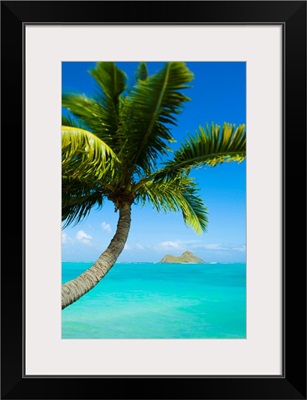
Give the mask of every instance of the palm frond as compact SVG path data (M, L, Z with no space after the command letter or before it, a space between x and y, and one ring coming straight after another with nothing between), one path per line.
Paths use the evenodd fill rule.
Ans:
M141 80L143 81L147 79L148 75L148 71L147 66L145 62L140 62L142 63L139 63L136 73L136 78L137 80Z
M137 196L141 201L143 205L149 201L158 212L177 211L181 211L183 216L184 222L195 230L199 234L206 230L208 221L207 216L207 210L198 194L198 189L196 185L190 177L179 175L175 178L162 181L148 181L138 186L137 192Z
M63 114L62 117L62 126L72 127L77 128L84 129L84 128L80 122L75 119L70 115L64 116Z
M106 195L103 191L103 187L97 183L86 183L73 178L63 177L62 182L62 220L64 222L63 228L64 228L73 223L76 225L88 215L93 207L96 206L99 208L103 206L103 200Z
M90 132L83 129L67 126L62 126L62 175L68 177L73 177L82 180L90 179L90 181L99 180L106 176L114 175L116 173L119 161L116 155L110 147L99 138Z
M165 64L164 68L156 74L150 76L143 80L139 79L136 85L125 99L123 105L120 117L122 124L119 132L123 138L126 138L125 151L130 162L132 171L136 165L140 167L145 171L150 171L155 164L158 157L163 155L169 150L168 143L174 140L167 125L170 124L176 125L176 115L180 113L184 102L190 99L180 92L187 87L187 83L193 79L193 73L188 69L184 63L178 62L171 62Z
M231 124L225 123L222 128L218 125L212 124L210 128L207 124L206 129L201 126L195 136L190 136L178 150L174 154L173 159L165 163L165 167L153 175L155 179L164 179L176 175L181 170L189 170L194 167L205 165L215 166L222 163L235 161L242 162L246 156L246 133L244 124L237 127Z
M103 96L109 100L109 106L114 109L115 114L118 114L118 99L121 93L125 90L126 86L126 74L120 69L116 66L114 62L97 62L96 67L89 71L90 75L94 77L101 89Z
M82 121L86 128L93 132L108 145L114 149L121 148L120 138L117 134L119 123L119 116L121 100L120 96L126 87L126 76L124 72L115 66L115 64L110 62L98 62L95 67L90 73L96 81L98 85L98 89L96 97L91 99L83 95L75 94L64 94L62 98L62 105L66 108L76 117Z

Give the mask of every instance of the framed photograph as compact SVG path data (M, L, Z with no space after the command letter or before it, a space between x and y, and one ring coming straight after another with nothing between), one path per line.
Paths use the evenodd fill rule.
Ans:
M305 1L132 2L128 1L60 2L1 2L2 48L2 219L3 223L2 264L2 358L1 397L5 399L306 399L306 9ZM22 225L20 241L16 229Z

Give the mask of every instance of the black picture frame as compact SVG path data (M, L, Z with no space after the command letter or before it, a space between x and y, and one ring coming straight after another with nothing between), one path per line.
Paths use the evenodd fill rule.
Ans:
M10 399L306 399L306 1L300 1L139 1L1 1L1 70L2 100L1 111L2 203L1 300L1 398ZM284 325L283 330L283 376L193 376L189 377L171 376L160 377L132 376L107 377L49 376L33 377L24 375L24 281L25 265L24 252L25 244L24 207L25 199L24 142L24 89L23 74L24 52L23 34L24 26L29 23L58 24L194 24L282 24L284 34L284 49L283 88L284 97L283 184L283 278L284 283L283 300Z

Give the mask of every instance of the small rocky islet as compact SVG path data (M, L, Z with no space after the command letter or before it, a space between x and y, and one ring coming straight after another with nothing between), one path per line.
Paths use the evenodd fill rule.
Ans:
M191 252L189 251L185 251L181 256L177 256L171 255L170 254L166 255L161 259L160 263L166 263L191 264L205 264L205 261L200 258L196 256Z

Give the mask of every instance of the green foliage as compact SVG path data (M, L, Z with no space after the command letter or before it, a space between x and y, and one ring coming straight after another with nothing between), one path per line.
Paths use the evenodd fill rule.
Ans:
M207 124L206 129L199 127L199 131L196 132L195 136L189 136L178 150L174 154L173 159L165 163L165 167L153 174L154 180L169 178L176 175L180 170L189 170L198 166L208 165L213 166L223 163L236 161L241 162L245 159L246 153L246 138L245 125L243 124L237 127L231 124L225 123L222 128L218 125L212 124L210 128Z
M114 175L119 162L119 161L112 149L103 141L91 132L76 127L66 126L62 126L62 176L69 177L84 181L89 180L100 180L104 177Z
M87 216L93 206L101 207L105 198L112 200L117 209L124 202L150 202L157 211L181 211L186 224L199 233L207 229L207 210L198 192L197 186L189 176L190 169L202 165L215 165L225 162L236 161L240 162L245 158L246 138L245 128L242 124L238 128L226 123L222 129L216 125L204 128L200 127L194 136L190 135L176 152L171 160L167 161L158 170L157 165L170 150L169 145L174 139L169 128L176 123L176 117L182 110L184 102L191 100L182 93L193 79L193 74L183 62L169 62L156 74L148 76L146 63L140 63L136 72L136 84L127 91L125 73L110 62L99 62L90 73L97 83L97 90L93 99L77 94L63 94L63 106L70 110L71 116L63 119L62 134L62 208L63 220L66 226L74 222L77 223Z
M98 63L94 69L89 72L95 79L97 83L97 92L95 97L90 99L83 95L75 94L64 94L62 98L62 105L68 109L71 113L81 121L85 127L114 149L114 150L121 145L117 132L119 125L120 99L120 94L126 89L126 75L112 63L107 62L105 63Z
M138 67L137 70L136 74L136 78L137 80L141 80L143 81L147 79L148 75L148 71L147 66L145 62L141 62Z
M207 217L207 209L203 204L202 200L198 195L198 188L191 178L187 176L178 174L177 176L171 179L156 182L152 180L144 182L139 186L137 192L137 196L144 204L149 201L158 212L163 211L182 211L183 217L186 224L194 229L197 233L201 233L204 230L206 230L208 220Z
M125 99L121 114L122 125L119 132L125 140L125 151L131 163L130 170L134 170L135 166L139 166L145 174L155 168L157 158L166 154L169 148L167 144L174 140L170 131L169 124L176 124L176 115L180 113L184 102L190 99L183 95L180 91L188 87L187 83L193 79L193 75L185 65L184 63L176 62L167 63L162 70L144 80L138 80L136 85Z
M118 103L119 95L125 90L126 86L126 75L123 71L116 67L115 63L111 62L98 62L95 68L90 71L91 76L93 76L99 85L101 89L101 94L103 99L107 99L111 107L118 115ZM106 104L103 105L106 106Z
M99 208L102 207L105 196L100 184L91 182L88 183L64 176L63 175L62 182L62 220L64 222L63 229L72 223L76 224L83 220L90 213L91 209L95 206Z

